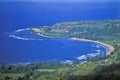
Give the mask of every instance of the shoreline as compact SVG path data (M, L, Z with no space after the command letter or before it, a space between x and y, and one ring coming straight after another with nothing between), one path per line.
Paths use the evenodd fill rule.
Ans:
M107 55L111 55L111 53L116 49L114 47L108 44L101 42L93 40L85 39L81 38L77 38L73 37L74 38L69 38L67 39L76 40L80 40L92 42L97 43L104 46L108 48L108 50L106 54ZM42 37L49 38L55 38L53 37L43 35L45 34L38 33L36 34ZM35 28L33 29L38 32L39 32L39 30Z
M111 53L116 49L114 47L108 44L101 42L92 40L79 38L69 38L72 40L79 40L83 41L81 40L85 41L94 42L104 46L108 48L108 50L106 54L107 56L110 55L111 55Z
M46 36L43 34L42 34L40 30L36 28L32 28L33 32L34 30L36 35L37 34L39 36L46 38L52 38L54 37Z

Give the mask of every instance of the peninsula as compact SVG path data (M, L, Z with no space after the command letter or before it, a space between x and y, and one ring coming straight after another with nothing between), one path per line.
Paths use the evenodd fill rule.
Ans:
M112 53L114 51L114 47L110 45L105 43L107 40L107 42L111 41L115 41L120 40L120 26L119 28L120 24L120 20L101 20L97 21L93 20L89 20L87 21L71 22L67 22L57 23L51 26L45 26L37 28L34 28L30 29L30 32L41 36L43 37L54 38L70 38L74 40L85 40L95 42L103 45L107 47L108 47L109 51L108 51L107 55Z

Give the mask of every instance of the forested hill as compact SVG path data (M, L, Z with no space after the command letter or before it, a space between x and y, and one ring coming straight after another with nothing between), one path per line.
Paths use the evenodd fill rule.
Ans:
M69 38L73 37L82 38L88 39L99 40L116 40L116 39L120 40L120 20L99 20L101 21L90 20L86 21L88 20L84 21L74 22L67 22L57 23L51 26L45 26L38 28L33 28L32 27L31 32L36 33L39 35L48 36L46 37L62 38Z

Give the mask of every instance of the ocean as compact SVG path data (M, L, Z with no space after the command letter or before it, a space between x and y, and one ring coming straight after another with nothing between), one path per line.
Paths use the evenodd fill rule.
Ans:
M71 21L92 20L97 20L116 19L120 19L120 3L113 2L113 3L110 2L100 3L59 3L29 2L0 2L0 64L19 63L39 62L42 61L59 61L63 62L68 61L68 62L73 61L85 61L87 56L104 56L108 49L102 45L91 42L81 41L75 41L68 39L63 39L57 38L59 39L53 39L45 38L35 35L31 34L28 32L29 28L36 27L48 26L61 22Z

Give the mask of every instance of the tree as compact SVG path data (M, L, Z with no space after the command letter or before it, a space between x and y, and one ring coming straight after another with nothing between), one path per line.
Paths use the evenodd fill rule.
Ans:
M8 80L13 79L11 77L7 76L6 75L5 80Z
M24 79L20 77L19 76L17 80L22 80Z

